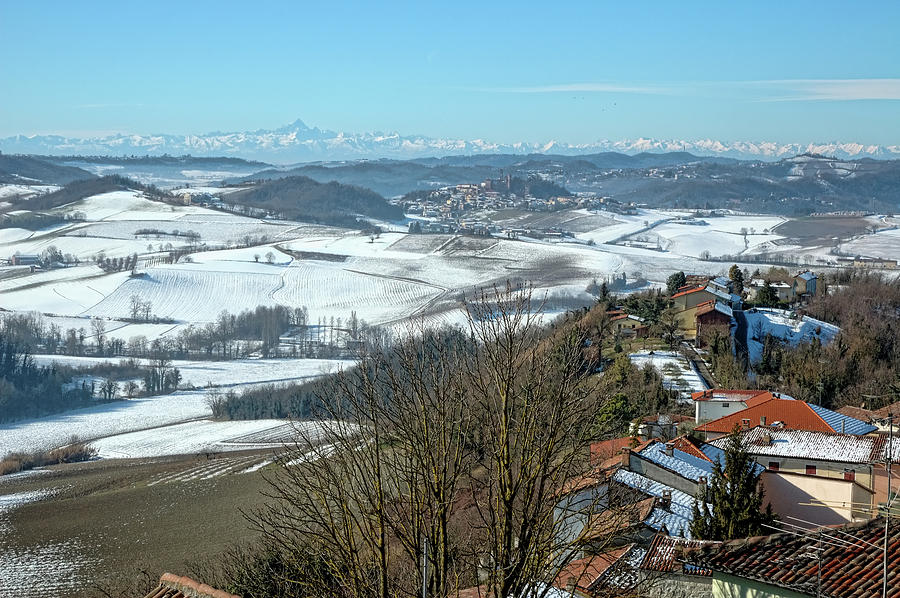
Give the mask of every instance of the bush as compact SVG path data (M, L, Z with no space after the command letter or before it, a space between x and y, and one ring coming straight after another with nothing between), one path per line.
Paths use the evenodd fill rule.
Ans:
M92 445L82 442L76 437L72 437L67 445L46 452L32 453L11 453L0 461L0 476L19 472L43 466L64 463L73 463L91 460L97 456L98 452Z

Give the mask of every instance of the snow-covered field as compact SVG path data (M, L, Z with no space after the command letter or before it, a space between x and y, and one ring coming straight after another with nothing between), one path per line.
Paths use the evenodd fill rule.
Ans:
M665 351L643 351L630 354L629 358L637 367L642 368L649 364L659 371L663 378L663 385L666 389L679 391L681 397L680 402L690 402L691 393L708 389L701 376L685 358L677 352Z
M547 299L548 317L594 301L584 290L592 280L626 275L629 282L641 277L659 288L673 271L724 274L730 264L701 261L700 254L752 254L778 247L783 251L796 251L777 232L782 217L734 215L706 219L707 225L684 225L685 212L641 209L635 216L577 210L557 217L577 223L575 237L556 240L481 238L452 235L407 234L394 225L377 237L342 228L249 218L193 205L175 206L152 201L138 192L120 191L98 195L57 209L56 213L85 218L45 230L0 229L0 256L44 251L52 245L85 260L82 266L31 273L28 268L0 268L0 309L12 312L40 312L48 324L90 331L90 317L105 318L108 338L128 339L139 335L151 340L215 320L223 310L235 313L261 305L306 306L310 321L348 319L354 310L360 319L402 334L412 325L463 325L462 299L510 280L531 283L537 300ZM0 454L15 450L36 450L65 443L72 434L92 439L126 433L139 434L125 440L136 443L142 430L208 417L203 391L182 391L174 395L104 405L0 428ZM179 362L184 385L224 387L301 379L341 367L339 362L249 360L232 362ZM200 242L219 249L200 250L173 263L144 264L135 277L129 272L108 273L86 262L102 250L110 258L137 252L146 259L160 256L160 246L184 247L188 230L200 235ZM653 363L664 375L667 385L684 393L703 388L698 376L678 356L636 356L635 361ZM151 304L153 316L173 320L163 324L127 322L133 295ZM853 240L848 246L877 242L892 254L896 230ZM140 449L105 441L105 451L139 455ZM161 444L150 451L173 450L168 430L155 432ZM85 363L91 360L67 357L67 364ZM804 330L792 331L792 338L809 336ZM177 177L201 176L197 173L173 173ZM646 242L623 244L646 236ZM41 357L40 364L60 357ZM249 241L256 246L238 248Z
M73 435L85 440L93 440L124 433L150 429L208 417L212 414L204 390L186 390L167 395L119 401L65 412L41 418L0 425L0 457L12 452L36 452L67 444ZM314 378L348 365L346 361L309 359L305 360L246 360L226 362L174 362L182 372L184 384L202 387L210 383L218 387L240 388L266 383L275 383ZM87 365L104 359L54 356L37 356L36 363L43 364L54 361L70 365ZM166 436L164 431L153 431L150 435ZM222 439L227 440L227 433Z
M840 327L806 316L795 316L790 312L784 310L764 308L743 311L748 327L748 348L751 363L759 362L762 356L763 343L767 335L781 339L791 346L817 339L825 344L831 341L840 331Z
M246 359L225 361L200 361L172 360L172 366L178 368L181 373L183 386L205 387L210 385L218 387L271 383L312 379L326 374L333 373L352 365L353 361L332 359ZM102 363L118 363L121 358L88 357L57 355L34 355L36 365L47 365L54 363L75 367L82 367ZM137 359L138 362L146 365L149 360Z
M900 229L889 229L873 234L861 236L841 245L840 248L841 252L846 254L889 259L900 259Z
M91 443L98 449L100 458L125 458L148 457L206 452L222 452L264 448L278 448L283 444L279 442L241 442L240 437L267 431L289 424L284 420L227 421L199 420L173 425L115 435L99 439Z

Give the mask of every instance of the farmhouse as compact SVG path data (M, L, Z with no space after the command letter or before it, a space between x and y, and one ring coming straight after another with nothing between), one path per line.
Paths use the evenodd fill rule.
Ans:
M815 274L807 270L799 273L794 277L792 291L794 296L798 298L806 298L816 295L817 279Z
M695 314L695 333L699 340L704 330L708 330L717 327L722 327L730 331L733 318L733 312L732 308L718 301L712 301L699 305Z
M41 259L39 255L31 254L14 254L9 261L10 265L17 266L25 266L40 265Z
M767 426L758 426L741 433L745 448L766 471L761 480L773 508L782 518L793 517L819 525L840 524L871 517L874 505L875 485L872 458L879 446L877 437L803 430L778 429ZM723 438L712 442L714 446L724 447L727 440Z
M689 340L695 339L698 333L698 325L697 318L698 314L703 315L708 326L716 322L723 323L730 323L732 308L741 308L741 299L738 295L719 289L711 284L705 286L683 287L672 296L673 303L679 328L683 333L685 338ZM719 315L710 315L711 311L716 311Z
M624 337L646 337L649 331L649 326L646 324L644 319L637 316L621 313L611 317L611 321L614 334Z

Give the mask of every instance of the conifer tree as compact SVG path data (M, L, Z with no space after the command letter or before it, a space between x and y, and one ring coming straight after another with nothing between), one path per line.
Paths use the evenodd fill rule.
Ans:
M744 288L744 277L743 273L738 265L734 263L729 270L729 278L733 284L733 291L735 294L742 295Z
M682 270L671 275L667 279L667 291L670 296L675 294L680 287L686 285L686 276Z
M758 484L762 470L744 448L740 434L737 428L729 436L725 452L725 466L717 459L714 465L713 477L707 485L702 485L693 506L693 519L690 529L693 538L705 540L726 540L761 535L771 531L764 526L775 521L770 504L763 509L764 490Z

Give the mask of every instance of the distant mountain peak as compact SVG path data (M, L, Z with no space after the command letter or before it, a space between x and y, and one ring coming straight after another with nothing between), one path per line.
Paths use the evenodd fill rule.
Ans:
M875 158L900 158L900 145L881 145L850 142L808 143L781 143L762 141L722 141L708 138L695 140L659 139L644 136L628 140L601 140L591 143L573 144L562 141L499 143L480 138L470 140L439 138L379 131L364 133L338 132L310 127L300 118L277 129L240 132L214 132L201 135L156 134L152 135L121 134L79 139L56 135L14 136L0 139L0 150L6 153L63 155L159 155L230 156L284 163L307 161L388 158L401 159L449 155L506 153L515 154L548 153L572 155L618 152L632 155L640 153L688 152L697 155L749 159L776 160L802 154L818 154L842 159Z

